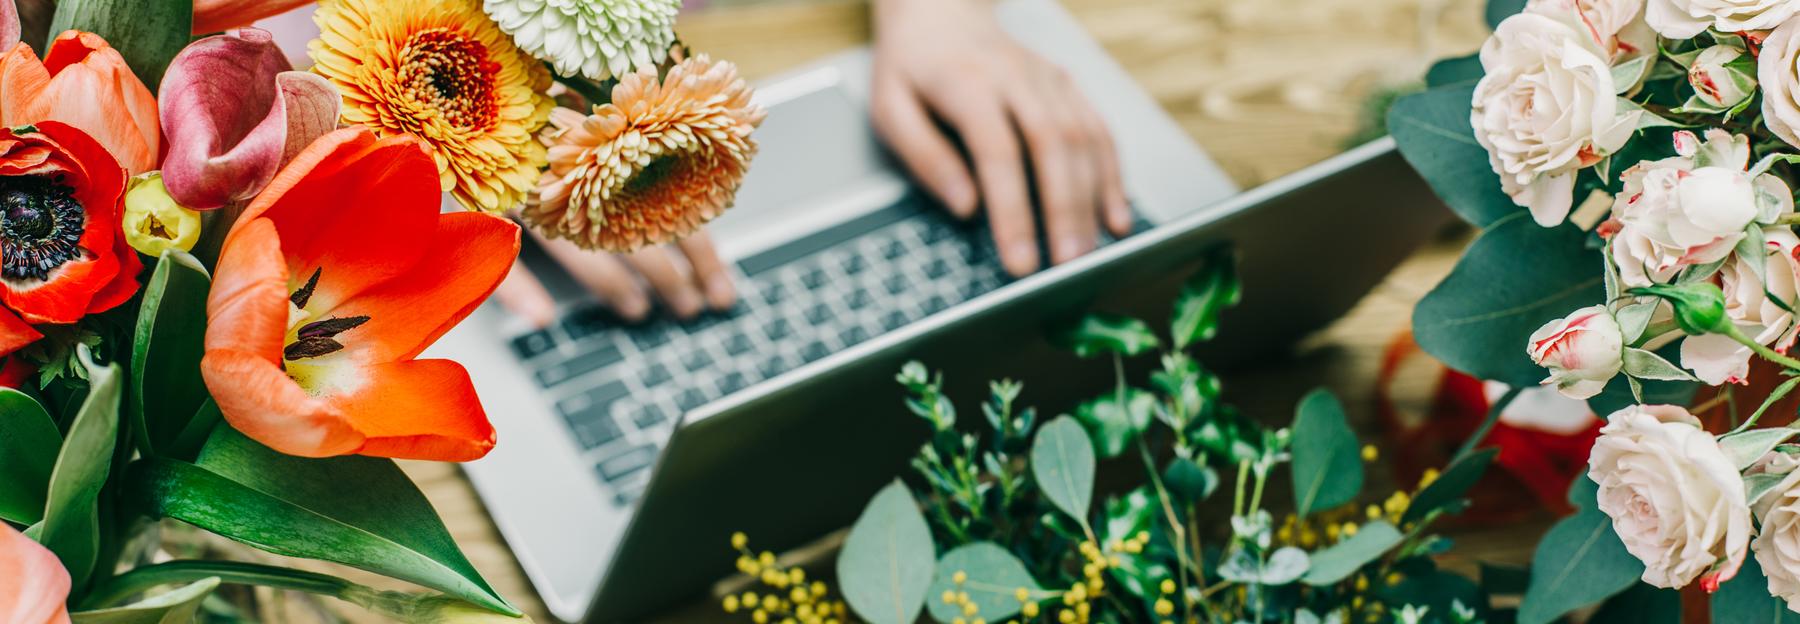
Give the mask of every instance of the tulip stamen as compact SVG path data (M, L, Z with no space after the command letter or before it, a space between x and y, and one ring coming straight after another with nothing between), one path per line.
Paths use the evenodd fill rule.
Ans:
M334 338L338 334L355 328L370 320L369 316L340 317L335 317L306 324L299 329L297 334L300 339L312 338Z
M311 337L300 339L286 346L283 355L285 360L297 360L322 356L342 350L344 345L331 338L321 337Z
M85 212L79 200L74 197L74 189L65 185L60 177L30 175L0 178L0 268L0 276L9 279L47 280L52 272L68 262L82 258L84 253L78 245L85 228Z
M297 308L304 309L309 301L317 285L322 273L322 268L317 268L305 284L290 295L290 302Z

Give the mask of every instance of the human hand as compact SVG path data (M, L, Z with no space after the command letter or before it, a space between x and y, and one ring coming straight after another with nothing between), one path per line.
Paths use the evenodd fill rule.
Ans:
M875 128L916 179L960 218L973 217L978 204L984 206L1006 271L1019 277L1039 268L1035 227L1024 162L1029 157L1053 263L1063 263L1097 247L1099 221L1116 236L1128 235L1132 221L1112 140L1104 123L1065 71L1013 41L998 25L990 4L981 0L875 0L874 25L876 36L871 108ZM934 117L953 129L969 153L974 175L958 150L934 121Z
M706 233L699 232L677 243L648 247L625 255L583 250L567 240L550 240L533 234L548 254L569 272L574 279L626 321L641 321L650 313L652 292L670 313L681 319L693 318L705 310L724 311L735 305L736 293L727 269ZM494 294L510 311L539 326L549 325L556 317L555 303L545 288L522 264L518 262Z

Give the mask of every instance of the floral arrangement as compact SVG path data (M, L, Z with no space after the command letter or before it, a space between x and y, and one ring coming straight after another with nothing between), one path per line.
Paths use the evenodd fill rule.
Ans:
M1189 347L1214 335L1219 312L1238 300L1239 288L1228 255L1217 255L1183 287L1165 339L1140 319L1092 314L1055 337L1079 357L1111 357L1119 376L1114 390L1080 405L1070 414L1047 419L1020 403L1022 383L995 381L979 411L979 432L959 430L956 407L941 393L941 381L918 362L906 365L898 376L910 410L928 425L932 436L912 462L912 479L897 480L874 496L850 531L835 562L837 590L766 553L754 553L743 533L732 536L739 571L761 586L723 596L722 609L754 621L914 623L922 612L941 624L1000 622L1132 622L1451 623L1510 621L1511 609L1496 608L1492 596L1518 593L1516 573L1487 572L1480 583L1437 566L1432 557L1447 551L1450 541L1430 533L1432 523L1467 506L1464 495L1486 471L1496 452L1467 444L1444 472L1427 471L1417 489L1360 504L1366 463L1377 459L1376 447L1359 445L1336 398L1321 388L1302 398L1290 427L1272 429L1222 402L1220 381L1186 353ZM1138 473L1137 485L1095 504L1102 460ZM1276 520L1264 491L1285 467L1293 511ZM1158 357L1147 388L1126 383L1125 358Z
M1427 75L1428 90L1400 99L1389 112L1389 128L1404 155L1453 211L1483 231L1451 274L1418 305L1413 322L1420 345L1453 368L1519 388L1541 383L1608 416L1570 500L1582 510L1552 528L1538 547L1519 622L1537 624L1612 597L1694 586L1709 594L1714 622L1777 620L1785 610L1800 612L1800 524L1796 524L1800 452L1791 426L1766 427L1793 417L1771 409L1800 382L1800 362L1786 355L1800 333L1800 253L1794 189L1800 152L1800 2L1719 0L1495 0L1486 11L1494 32L1476 55L1438 62ZM1690 411L1698 387L1720 398ZM1695 414L1724 409L1723 422L1704 422Z
M326 595L408 622L510 621L523 616L473 569L424 497L392 460L468 461L484 456L497 442L465 369L453 362L418 356L490 295L514 263L525 224L588 248L624 251L685 236L728 207L756 146L749 136L764 115L731 64L691 54L673 35L675 0L601 0L579 3L494 0L321 0L313 14L321 33L308 50L314 66L299 72L254 21L310 2L63 0L56 4L49 40L29 40L13 1L0 2L0 496L0 622L191 622L220 586L264 586ZM255 563L173 558L156 544L158 522L167 518L278 555L336 562L413 583L425 592L379 591L327 575ZM461 209L442 211L446 193Z

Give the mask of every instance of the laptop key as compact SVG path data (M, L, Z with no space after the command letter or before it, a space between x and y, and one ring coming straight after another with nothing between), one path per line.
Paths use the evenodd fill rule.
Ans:
M705 350L696 348L682 355L681 361L682 365L690 371L697 371L708 366L712 363L712 358Z
M593 345L581 354L563 361L552 364L537 371L536 377L541 386L549 388L592 371L600 369L620 361L622 357L617 347L608 342Z
M672 376L667 366L660 363L656 363L643 368L639 375L639 379L647 388L657 386L670 380Z
M859 310L867 306L873 302L873 298L866 288L856 288L846 299L847 305L853 310Z
M907 281L903 274L896 272L883 279L882 284L889 294L897 295L905 291L907 286Z
M808 309L805 315L805 320L810 324L815 326L826 322L831 316L831 310L828 304L824 303L819 303Z
M929 313L935 313L944 309L949 306L949 302L941 295L932 295L923 305L924 309Z
M829 349L822 341L814 340L803 347L800 351L800 356L807 362L812 362L821 359L830 353Z
M816 290L825 284L826 276L822 269L814 269L801 276L800 280L803 286L810 290Z
M717 383L721 392L728 395L744 388L750 384L750 381L743 372L732 372L720 378Z
M602 478L609 482L618 480L638 471L649 467L656 457L657 451L655 445L642 445L625 451L602 461L598 467Z
M882 251L883 257L888 260L895 260L905 254L906 250L906 244L902 241L897 239L888 243Z
M725 348L728 354L732 356L740 355L749 351L754 347L753 343L747 335L740 333L735 333L730 338L725 341Z
M884 330L893 330L905 325L908 321L907 315L901 310L893 310L884 315L881 320L881 325Z
M869 338L869 334L867 330L860 326L854 326L839 334L839 338L844 345L851 346L861 343Z
M667 416L660 408L654 405L645 405L633 407L629 413L634 423L641 429L651 428L666 422Z
M792 324L786 318L778 318L769 322L765 327L765 332L769 339L773 341L779 341L784 339L792 333Z
M862 255L851 255L844 262L843 268L846 273L852 275L858 274L867 267L867 262Z
M583 449L597 448L622 437L623 432L617 422L611 418L607 410L603 409L578 409L574 413L564 412L565 420L575 434L577 441Z
M949 266L946 260L939 258L927 265L925 269L925 273L928 278L935 279L941 278L949 272Z
M638 328L630 332L631 338L640 351L649 351L668 343L671 339L668 327L660 323L654 325Z
M707 398L700 390L691 388L681 392L675 399L678 409L685 412L701 406L707 403Z
M757 370L763 378L772 378L786 371L790 368L785 358L780 355L772 355L760 361L757 365Z
M556 341L547 329L532 332L513 339L512 346L518 357L523 360L531 358L556 348Z
M771 305L778 304L786 298L787 294L786 288L783 284L777 283L771 283L764 286L760 289L763 298L765 302Z

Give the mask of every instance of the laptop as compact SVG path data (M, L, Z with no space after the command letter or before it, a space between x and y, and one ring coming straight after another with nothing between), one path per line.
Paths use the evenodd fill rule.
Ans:
M946 372L951 398L978 402L989 379L1024 378L1028 405L1072 405L1111 384L1110 364L1078 361L1044 342L1046 330L1098 306L1162 320L1181 281L1213 245L1234 244L1244 272L1246 301L1228 314L1232 328L1199 354L1210 367L1266 357L1343 313L1449 215L1384 140L1243 194L1054 0L1005 0L996 7L1001 22L1017 39L1075 74L1114 134L1139 231L1081 258L1015 281L1005 275L984 225L956 221L912 186L877 142L867 120L869 53L855 50L759 85L757 96L771 112L756 137L761 146L734 208L708 227L723 257L734 265L741 301L734 310L689 321L619 322L566 278L545 280L566 311L549 329L530 329L491 304L480 309L427 354L457 360L468 367L500 440L490 456L466 465L466 472L549 612L562 621L635 622L700 595L734 570L729 534L745 530L758 550L791 549L850 523L872 492L901 473L928 435L924 424L905 411L894 375L909 358ZM541 276L556 274L548 259L527 249L525 259Z

